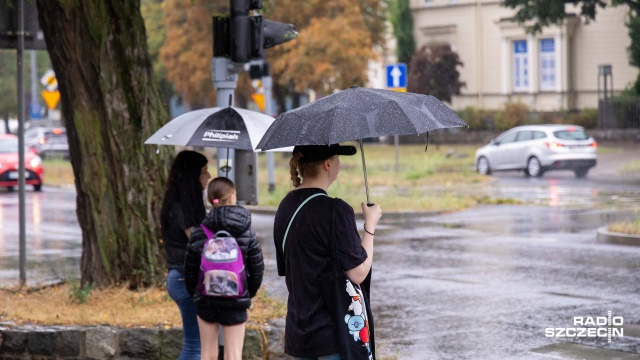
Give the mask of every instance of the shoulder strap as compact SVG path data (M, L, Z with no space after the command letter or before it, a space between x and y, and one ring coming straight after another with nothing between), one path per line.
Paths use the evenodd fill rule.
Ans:
M214 233L203 224L200 224L200 226L203 230L204 231L206 236L208 240L213 238L215 235Z
M287 240L287 236L293 221L300 209L310 200L315 197L323 195L326 196L329 196L324 193L317 193L310 196L301 203L294 213L287 227L285 234L283 238L282 249L284 254L286 241Z

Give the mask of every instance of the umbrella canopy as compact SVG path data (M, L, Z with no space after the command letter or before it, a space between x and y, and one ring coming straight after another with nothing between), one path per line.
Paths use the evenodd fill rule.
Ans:
M280 115L269 128L257 146L257 149L266 150L288 146L333 144L346 141L391 135L399 135L420 134L437 129L467 126L451 109L433 96L378 89L351 87Z
M265 150L300 145L327 145L354 140L360 140L367 203L370 204L365 160L362 139L382 136L419 134L438 129L468 126L455 112L433 96L378 89L353 87L320 99L280 115L268 129L258 144L256 149Z
M145 144L214 147L229 148L254 151L258 142L264 134L267 129L274 121L273 117L254 111L233 107L219 108L210 108L191 111L177 117L166 124L145 141Z

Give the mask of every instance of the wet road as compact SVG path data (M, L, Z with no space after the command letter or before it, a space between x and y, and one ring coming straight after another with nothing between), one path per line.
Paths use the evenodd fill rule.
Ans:
M49 187L44 186L44 192L33 192L29 186L26 192L26 234L27 260L27 285L39 285L58 281L62 279L76 279L79 275L81 248L81 233L76 216L75 190ZM17 191L12 193L0 192L0 287L9 287L18 284L19 274L19 200Z
M631 217L640 202L640 180L636 177L594 172L585 180L577 180L569 173L550 173L539 179L528 179L517 173L498 174L494 183L466 189L473 192L483 191L494 197L521 199L530 205L502 205L484 206L453 214L405 217L385 215L376 234L372 303L376 321L376 334L379 357L389 359L630 359L640 352L640 247L596 243L596 229L612 220ZM28 282L33 285L62 278L78 277L81 237L75 214L75 194L72 189L46 188L42 193L27 192ZM0 193L0 286L7 287L17 282L18 234L18 197L16 193ZM545 337L545 328L571 327L575 316L607 316L607 311L624 318L624 337L614 337L609 344L606 339L579 338L563 339ZM272 214L253 214L254 226L262 242L267 265L265 287L274 297L287 298L283 280L276 276L271 230Z

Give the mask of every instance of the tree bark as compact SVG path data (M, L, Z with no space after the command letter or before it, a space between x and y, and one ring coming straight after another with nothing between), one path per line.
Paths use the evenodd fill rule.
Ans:
M127 283L132 287L153 285L161 280L164 273L164 254L161 243L159 213L169 160L169 148L163 148L159 155L155 153L157 148L143 144L144 140L169 119L153 74L147 47L145 29L139 6L139 0L37 0L39 21L44 33L52 64L58 81L77 193L77 214L82 233L81 282L102 287Z

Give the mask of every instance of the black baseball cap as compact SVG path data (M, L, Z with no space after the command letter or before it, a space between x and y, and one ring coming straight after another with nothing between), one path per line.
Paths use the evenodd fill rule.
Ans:
M307 163L325 160L335 155L351 156L356 154L356 148L353 146L342 146L338 144L333 144L331 145L300 145L294 147L293 153L300 152L303 156L299 159L299 163Z

